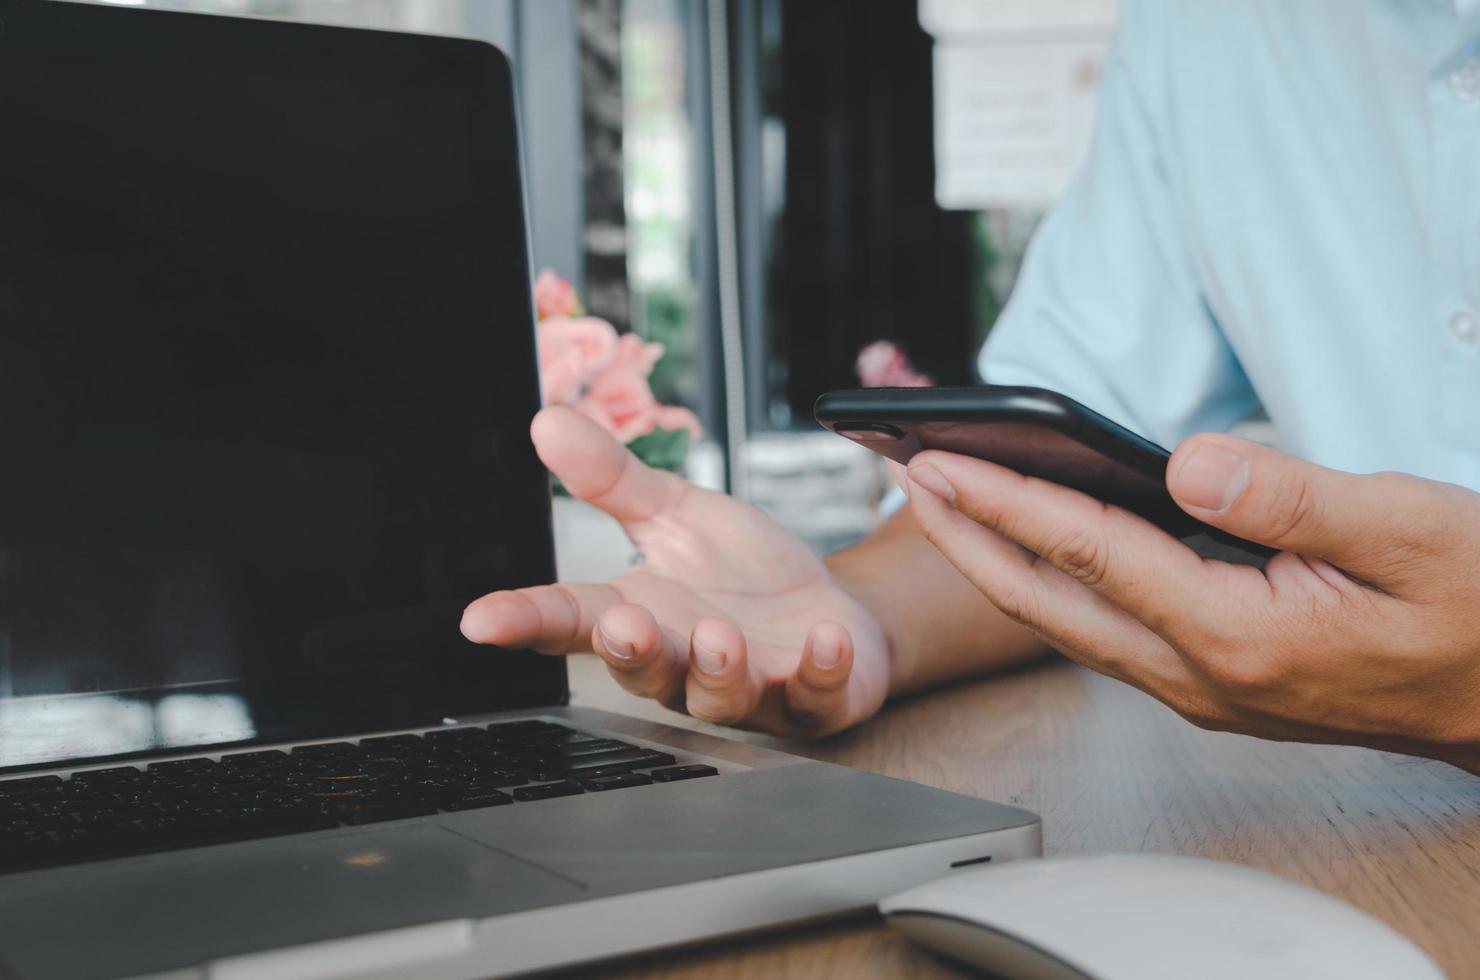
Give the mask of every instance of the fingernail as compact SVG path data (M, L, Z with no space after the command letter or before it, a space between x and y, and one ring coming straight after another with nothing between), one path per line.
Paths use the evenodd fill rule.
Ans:
M1181 466L1175 478L1175 492L1183 501L1196 507L1216 512L1226 511L1247 488L1249 481L1249 461L1242 456L1217 446L1199 446Z
M693 652L695 664L701 672L710 675L717 675L723 672L727 659L725 653L707 648L696 637L693 644Z
M829 669L837 666L841 658L841 648L832 639L814 639L812 650L812 658L815 665L824 669Z
M481 615L473 612L470 607L464 611L460 621L459 628L464 637L473 642L479 642L486 631L481 622Z
M631 660L635 653L635 646L632 641L614 636L605 625L599 623L598 628L602 637L605 648L611 655L621 660Z
M951 484L937 468L927 463L909 467L908 471L911 480L929 492L948 502L954 501L956 494L954 488Z

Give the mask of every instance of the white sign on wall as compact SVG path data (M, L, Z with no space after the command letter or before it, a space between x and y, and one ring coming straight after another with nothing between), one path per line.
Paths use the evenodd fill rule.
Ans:
M919 16L923 28L937 38L951 37L961 39L968 35L1009 35L1020 38L1024 35L1053 33L1060 36L1067 32L1092 32L1098 36L1108 35L1114 29L1119 13L1119 0L919 0Z
M962 209L1009 208L1044 208L1056 201L1085 157L1092 137L1099 77L1118 13L1118 0L920 0L921 24L935 36L935 106L937 198L942 207Z

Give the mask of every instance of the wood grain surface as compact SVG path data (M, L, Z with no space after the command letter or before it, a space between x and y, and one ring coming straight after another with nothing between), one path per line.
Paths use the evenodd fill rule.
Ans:
M872 723L822 741L774 739L749 733L738 737L806 756L1024 807L1043 816L1046 854L1158 851L1220 859L1269 870L1343 898L1394 926L1427 950L1453 979L1480 978L1480 779L1446 765L1355 748L1274 743L1198 730L1146 695L1059 659L1022 670L893 703ZM866 919L721 943L608 966L601 976L678 978L821 977L956 977L960 971L907 944L876 920ZM571 660L573 702L715 732L719 731L623 693L591 657Z

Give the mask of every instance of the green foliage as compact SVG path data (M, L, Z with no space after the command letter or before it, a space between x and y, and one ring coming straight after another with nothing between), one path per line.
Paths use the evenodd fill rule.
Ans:
M661 470L676 471L681 468L687 456L691 436L687 429L669 430L658 429L646 435L637 438L628 444L628 448L642 461L649 466Z
M642 332L647 340L662 343L666 349L666 354L655 367L650 383L657 399L663 403L685 402L685 387L693 385L696 355L696 331L691 306L682 291L676 288L654 288L639 299L643 302Z

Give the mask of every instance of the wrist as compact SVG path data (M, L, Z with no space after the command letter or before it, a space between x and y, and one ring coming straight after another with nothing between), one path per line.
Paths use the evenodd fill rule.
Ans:
M909 679L913 675L915 656L905 638L912 633L901 620L901 611L895 589L879 573L878 562L852 553L857 549L849 549L828 557L825 563L836 585L868 613L878 627L884 642L889 667L888 696L910 689Z

